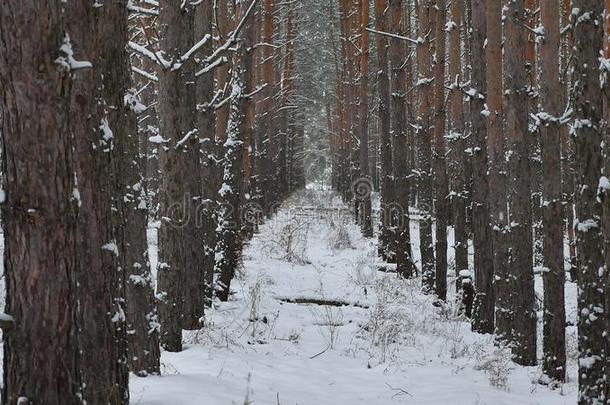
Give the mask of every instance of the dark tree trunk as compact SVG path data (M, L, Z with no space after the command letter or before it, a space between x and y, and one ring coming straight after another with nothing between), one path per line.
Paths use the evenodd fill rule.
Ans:
M201 142L202 192L200 206L197 212L203 238L203 256L200 292L205 301L205 305L209 307L213 298L214 253L215 249L215 232L216 224L213 218L216 200L218 171L215 153L215 137L216 117L214 113L214 106L210 105L214 91L214 75L210 73L196 77L197 123ZM202 38L207 34L213 35L213 2L206 1L196 7L194 28L195 38ZM203 55L210 55L212 51L212 43L210 42L200 50Z
M456 276L460 276L460 272L469 270L468 259L468 236L466 218L467 185L465 177L466 173L465 166L466 161L463 107L463 96L460 87L462 79L461 48L461 40L460 36L462 23L462 10L463 4L461 0L454 0L451 5L451 19L453 23L450 28L449 35L449 44L450 48L449 57L449 79L452 87L450 95L450 125L451 155L454 162L451 199L453 212L454 230L455 268ZM458 289L462 287L458 278ZM471 276L466 278L470 280Z
M3 403L15 405L21 396L32 402L51 405L74 405L82 403L78 396L81 386L77 355L76 294L76 231L75 214L78 204L72 159L73 133L68 130L71 122L87 122L88 113L94 113L96 100L90 97L83 97L79 115L70 108L72 82L79 79L88 69L69 71L58 67L57 58L67 56L58 51L66 39L62 15L63 6L58 2L41 2L37 0L6 0L0 4L0 72L1 111L0 128L2 136L4 187L6 197L2 204L3 227L5 234L4 268L7 292L5 311L15 318L12 330L4 330L4 356ZM73 47L76 59L86 59L91 49ZM80 29L89 29L85 24Z
M198 138L194 130L195 108L191 88L186 82L194 80L187 75L193 70L186 65L179 69L161 68L159 74L159 91L158 106L160 137L159 149L161 170L159 252L158 276L159 316L161 327L160 338L161 344L165 350L176 352L182 350L183 302L187 262L190 265L192 236L188 233L190 229L189 222L196 222L195 218L191 218L192 198L189 182L184 173L193 173L197 177L199 172L190 172L192 155L189 151L193 145L192 140ZM181 8L179 3L166 0L161 0L160 5L159 21L161 44L165 57L171 60L177 60L191 47L193 40L193 14L189 8Z
M65 8L66 32L70 33L72 48L83 50L83 58L91 61L93 66L72 82L70 108L72 116L88 117L86 120L71 120L68 130L74 143L72 161L76 185L80 198L77 219L76 250L78 311L77 318L83 401L90 403L123 404L128 403L127 377L125 356L125 316L122 293L124 280L124 273L120 266L119 259L121 253L117 244L117 234L113 224L113 212L114 176L113 169L116 138L112 125L110 112L114 107L109 101L120 97L104 90L107 80L107 73L104 68L107 58L119 57L124 60L125 44L117 40L107 41L108 33L114 29L114 16L124 13L125 3L117 3L104 8L80 2ZM93 111L82 99L93 99L97 106Z
M227 136L224 144L223 175L222 184L219 191L219 207L216 250L215 272L217 279L215 288L217 297L222 301L227 301L230 294L230 285L240 261L240 255L242 241L240 237L241 219L239 215L240 209L240 194L243 178L243 151L246 121L245 112L248 108L249 99L248 94L252 92L251 81L246 79L246 73L252 70L253 59L251 49L254 40L253 36L254 32L252 21L248 19L237 42L238 52L233 56L231 79L231 102L227 127ZM241 3L235 18L239 21L246 12L246 4Z
M540 42L541 84L541 104L543 115L539 118L549 118L542 120L541 135L543 174L543 227L544 231L543 248L543 265L545 270L543 274L544 289L543 342L543 368L545 375L556 381L564 381L566 373L565 330L565 308L564 291L565 277L563 247L564 243L561 177L561 140L557 135L561 130L558 119L563 113L562 97L558 96L564 91L561 86L559 68L560 33L559 4L542 1L541 6L541 17L546 37Z
M470 98L470 111L473 137L472 158L473 182L472 186L473 210L473 215L475 286L475 300L472 326L474 331L482 333L492 333L494 328L493 258L493 246L491 234L488 200L489 196L489 185L487 171L487 133L484 116L480 113L484 110L486 87L485 64L475 62L485 60L485 51L484 46L487 29L486 11L487 1L483 0L471 0L471 23L469 27L471 33L472 87L474 93Z
M388 41L386 36L377 34L376 39L378 66L379 118L380 139L381 185L381 214L379 234L379 251L382 258L389 262L395 261L392 242L393 238L393 229L391 225L391 220L394 198L394 189L392 171L392 144L390 122L390 82L388 72ZM375 0L375 17L377 31L387 32L387 0Z
M366 179L368 192L359 196L360 200L358 210L360 223L363 235L368 238L373 237L371 194L374 188L369 165L369 115L368 90L369 60L369 33L364 29L368 27L370 18L370 4L369 0L361 0L360 6L361 20L360 32L361 37L360 44L360 83L359 99L360 105L359 111L360 115L359 142L360 178Z
M508 138L508 180L510 215L510 257L509 272L515 286L510 291L513 316L512 321L512 352L515 360L518 364L531 366L536 364L537 315L534 307L535 303L533 264L532 229L530 193L530 165L528 145L528 113L527 80L525 68L526 54L525 32L526 16L522 0L510 1L506 10L504 56L505 54L505 71L507 87L506 98L506 123ZM561 174L557 169L557 177Z
M505 158L505 137L503 131L503 120L502 101L503 93L502 58L502 0L489 0L487 4L487 35L486 54L487 76L487 120L489 175L489 184L490 190L488 203L490 210L490 222L492 227L494 280L495 301L496 333L499 339L509 342L511 338L511 332L513 313L511 309L511 294L514 290L514 279L509 270L508 261L508 242L510 238L510 233L507 208L507 180Z
M409 184L408 179L409 169L406 158L407 152L407 132L405 127L407 123L406 108L406 72L404 66L405 44L403 40L390 38L391 97L391 117L394 159L394 202L390 208L393 212L395 235L394 247L396 256L398 274L407 278L413 277L416 273L411 253L409 218L408 214L409 200ZM390 19L389 32L401 34L402 6L402 0L388 0L388 10Z
M449 223L448 184L446 167L445 124L446 115L445 110L445 81L446 39L445 35L446 25L446 0L436 0L434 17L436 18L435 31L436 51L434 73L435 118L434 123L435 152L434 157L434 174L436 197L435 201L436 223L435 266L436 271L435 278L435 291L438 298L445 301L447 294L447 227Z
M104 76L104 97L108 106L107 110L109 126L113 131L115 142L114 146L115 162L114 166L115 192L114 196L116 237L119 254L120 275L124 275L117 297L126 298L122 305L126 312L124 322L115 322L120 328L119 339L121 362L137 375L158 374L160 357L156 305L154 294L154 283L148 258L147 228L148 214L144 185L145 162L140 155L136 113L140 113L142 107L131 88L131 75L128 57L123 46L115 46L105 50L100 61ZM126 44L128 40L126 1L107 3L102 9L104 22L111 22L102 27L101 39L104 44ZM123 368L121 377L124 384L127 384L127 370Z
M417 127L416 136L418 140L419 167L418 190L418 208L422 217L419 222L420 248L423 284L424 292L434 292L435 276L434 249L432 235L433 189L432 166L431 131L433 102L432 89L432 47L430 39L435 25L432 10L431 0L420 0L418 9L419 37L425 39L417 44L418 84L416 88L420 93L419 109L417 115Z
M603 165L600 145L603 139L603 94L600 87L599 72L599 53L603 44L603 3L598 0L574 0L572 17L574 41L574 86L572 103L574 107L573 135L575 146L577 181L576 188L577 233L579 292L578 297L579 373L579 404L584 405L602 403L603 393L603 376L605 344L603 333L606 327L603 276L599 271L604 265L603 239L601 223L602 208L598 196L598 190L600 183L600 175Z

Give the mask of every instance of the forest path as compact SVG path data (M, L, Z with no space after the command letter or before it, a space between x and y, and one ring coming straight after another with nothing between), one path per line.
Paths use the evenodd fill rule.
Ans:
M420 280L404 281L376 269L376 241L363 239L344 205L330 192L308 190L289 200L273 219L264 224L244 251L244 265L232 287L235 293L229 302L218 305L206 313L206 327L199 331L185 333L186 349L180 353L162 353L162 377L131 378L131 404L224 405L236 404L293 405L336 405L405 403L410 404L528 404L559 405L575 403L575 385L571 383L554 391L532 383L540 374L539 369L514 366L505 350L494 348L491 337L473 334L453 305L443 308L433 307L431 297L420 294ZM332 305L319 305L323 301L332 301Z

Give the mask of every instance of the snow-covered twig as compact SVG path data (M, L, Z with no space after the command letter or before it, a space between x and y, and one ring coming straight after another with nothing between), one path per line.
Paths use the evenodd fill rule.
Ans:
M375 34L391 37L392 38L410 42L414 44L418 44L421 42L420 39L415 39L395 34L376 30L371 28L364 28L369 32Z
M247 20L253 12L253 11L259 0L252 0L251 4L243 17L235 29L228 38L226 42L218 48L207 58L203 62L204 68L195 74L197 76L206 73L211 65L226 52L230 50L232 46L237 43L237 37L245 25Z

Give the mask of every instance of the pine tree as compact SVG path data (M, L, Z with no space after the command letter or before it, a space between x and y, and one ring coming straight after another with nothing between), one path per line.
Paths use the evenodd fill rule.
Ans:
M431 36L436 32L431 0L419 0L417 7L418 26L419 38L423 39L417 43L417 56L418 78L415 88L419 93L419 105L416 121L417 130L416 130L418 161L418 180L417 185L418 201L418 208L423 218L419 222L419 230L423 289L427 292L433 292L435 284L434 270L434 249L432 235L433 224L432 219L434 184L432 174L432 137L431 132L432 122L433 96L432 59L433 49L431 43Z
M471 0L471 20L469 25L472 69L471 77L472 87L469 92L470 112L473 139L472 156L473 182L472 187L473 209L473 231L475 282L475 297L472 330L482 333L492 333L494 329L493 254L493 242L491 233L488 201L490 190L490 186L487 173L487 132L485 122L485 117L481 114L485 109L486 79L485 64L475 62L485 60L485 51L484 47L487 29L487 22L486 15L487 1L477 0Z
M512 350L514 360L520 365L535 365L537 360L536 353L537 323L534 286L531 207L530 178L530 163L528 145L528 111L527 94L525 24L526 16L523 0L510 1L505 11L504 28L505 35L504 50L504 62L506 82L505 97L505 109L507 136L507 161L510 216L509 249L509 259L507 275L513 287L508 291L511 320Z
M74 133L67 131L71 121L88 121L83 111L94 112L96 99L82 97L79 114L69 108L72 97L71 83L92 67L84 62L92 50L73 44L65 34L66 21L62 11L63 5L57 2L10 0L0 3L0 86L3 96L0 100L1 120L4 195L2 203L3 228L5 236L4 269L7 293L5 310L15 320L3 326L4 356L3 401L14 404L20 398L51 405L80 405L80 372L78 364L77 326L75 317L76 305L76 222L75 215L79 202L79 194L71 161ZM31 173L53 173L54 182L49 182L47 176L35 176ZM32 339L37 336L46 336L52 330L54 339ZM72 56L74 64L69 62L68 56ZM81 30L90 28L81 24Z
M603 373L605 353L605 343L603 335L606 320L603 284L603 272L599 272L604 266L603 238L601 225L602 209L598 194L600 175L603 166L601 146L604 132L603 115L603 102L599 76L599 53L603 45L603 2L592 0L573 0L572 28L574 37L574 58L579 63L574 63L574 86L572 104L574 108L572 131L575 146L576 168L576 199L578 263L578 290L579 382L579 392L578 403L584 405L601 403L603 396Z
M382 210L379 228L379 249L381 257L388 262L394 261L392 242L393 238L391 222L394 197L394 191L392 171L392 143L390 121L390 82L388 72L389 61L388 56L388 38L384 35L376 35L376 40L378 71L378 88L380 144L381 179L381 204ZM387 32L388 21L386 0L375 0L375 12L376 30L380 32Z
M566 372L565 333L565 308L564 291L565 277L563 248L564 244L563 223L563 213L561 189L561 139L557 137L561 124L560 120L563 113L562 98L557 95L562 93L559 70L560 33L559 4L542 1L541 6L541 19L544 29L544 37L540 40L541 86L541 112L538 116L541 122L541 134L543 173L543 227L544 231L543 262L545 270L543 274L544 287L543 348L544 352L543 367L546 375L556 381L564 381Z
M434 133L435 143L434 152L435 208L436 219L435 270L435 291L438 298L445 301L447 297L447 227L449 223L448 184L446 162L445 131L446 127L445 98L446 26L446 0L436 0L434 18L436 18L435 30L435 41L434 90L435 117L434 122Z
M393 147L394 193L395 200L391 208L395 217L395 239L393 243L396 255L397 269L398 274L407 278L413 277L416 273L411 254L410 238L409 203L409 191L408 178L409 170L405 156L407 156L407 131L405 127L407 123L406 86L405 88L406 74L404 66L405 44L403 40L391 37L389 51L391 78L391 118ZM389 0L388 3L389 23L389 33L401 33L402 9L402 0Z

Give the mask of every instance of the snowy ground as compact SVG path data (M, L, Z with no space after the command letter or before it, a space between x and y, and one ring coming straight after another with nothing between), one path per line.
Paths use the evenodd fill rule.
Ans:
M541 373L538 367L525 368L514 365L505 351L495 346L491 337L472 334L468 323L459 317L454 304L444 308L433 307L432 298L419 293L420 280L405 281L377 270L374 241L363 239L344 208L331 193L309 190L285 205L276 218L266 223L245 250L244 265L233 285L234 294L229 302L217 305L206 314L206 326L200 331L186 334L186 350L181 353L162 353L162 377L131 378L132 404L159 405L199 405L262 404L269 405L418 404L542 404L555 405L576 403L576 384L571 382L554 390L535 384ZM570 376L574 381L575 328L568 328ZM333 300L348 304L341 307L294 302L301 300ZM568 285L568 317L574 318L574 288ZM412 235L417 235L417 226L414 222Z

